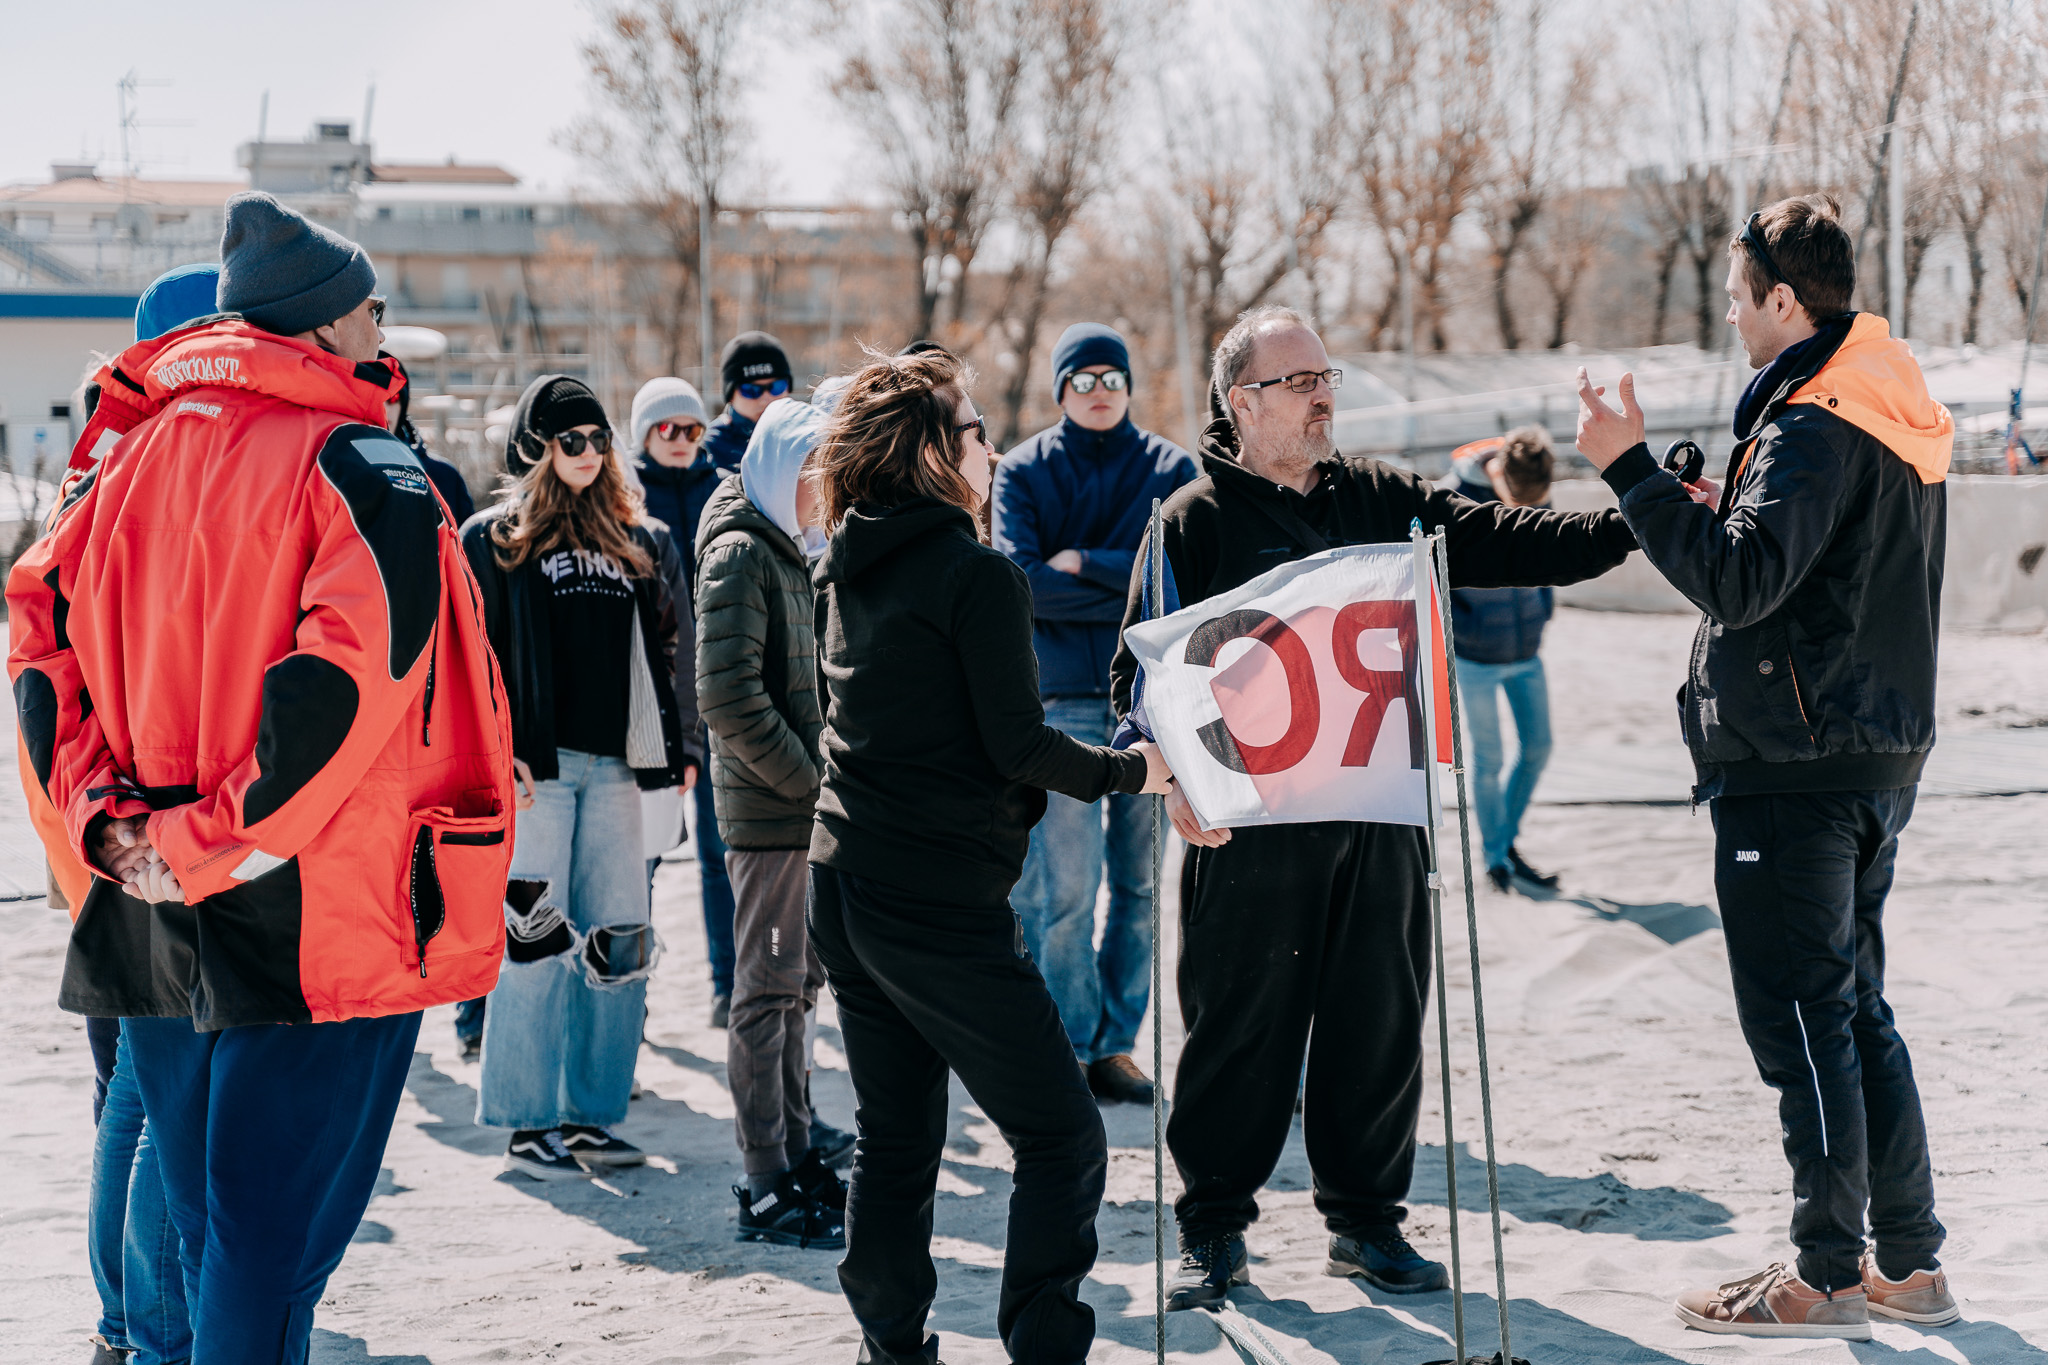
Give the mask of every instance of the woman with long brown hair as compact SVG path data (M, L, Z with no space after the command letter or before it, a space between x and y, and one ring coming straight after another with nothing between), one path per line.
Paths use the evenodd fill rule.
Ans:
M645 1155L609 1130L626 1115L644 1016L645 981L659 955L645 891L639 791L680 784L699 756L685 747L696 726L693 685L686 700L674 685L679 622L688 622L688 605L671 597L677 550L626 480L605 413L592 391L570 376L548 375L535 380L520 398L507 443L508 497L464 526L463 544L481 591L486 628L505 678L518 784L517 838L507 894L507 957L485 1017L478 1123L512 1129L505 1166L542 1180L587 1178L591 1166L638 1165Z
M818 654L827 705L822 744L825 769L811 848L811 934L834 991L858 1106L859 1134L847 1211L848 1248L839 1276L865 1338L863 1360L926 1363L937 1349L924 1324L937 1287L929 1247L950 1069L1012 1146L1017 1164L996 1325L1013 1361L1070 1364L1087 1358L1094 1316L1078 1292L1096 1257L1095 1215L1105 1186L1106 1146L1100 1115L1008 899L1049 788L1090 803L1112 791L1162 793L1171 777L1151 744L1123 752L1085 745L1046 724L1038 692L1029 586L1020 569L983 542L976 518L992 479L985 427L969 396L971 372L945 351L875 358L855 376L813 456L831 540L815 576L820 594Z

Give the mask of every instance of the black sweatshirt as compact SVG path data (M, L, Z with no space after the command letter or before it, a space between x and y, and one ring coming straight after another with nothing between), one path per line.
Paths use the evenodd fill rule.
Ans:
M1162 507L1164 546L1181 603L1191 604L1227 591L1281 565L1329 547L1409 542L1411 522L1419 519L1425 532L1446 531L1450 587L1527 587L1568 584L1598 576L1621 563L1637 542L1620 512L1572 513L1480 503L1380 461L1340 456L1322 464L1318 483L1305 495L1259 476L1237 462L1236 434L1226 418L1210 424L1202 443L1203 477L1177 491ZM1127 645L1120 647L1112 664L1112 698L1118 716L1128 713L1136 662ZM1125 628L1141 619L1142 554L1129 589Z
M893 509L857 506L839 527L815 572L819 676L827 707L821 744L825 766L809 860L914 893L967 906L1002 905L1022 870L1030 831L1044 812L1046 788L1089 803L1113 791L1138 793L1145 782L1142 756L1083 744L1044 723L1032 637L1032 599L1025 574L1004 556L979 542L970 515L954 506L921 497Z

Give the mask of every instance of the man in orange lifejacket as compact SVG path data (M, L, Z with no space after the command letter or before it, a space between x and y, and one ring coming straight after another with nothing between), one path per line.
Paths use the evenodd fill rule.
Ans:
M59 1004L82 1015L123 1018L170 1208L184 1243L195 1359L256 1363L305 1359L315 1304L368 1204L424 1007L483 995L498 974L513 801L507 709L455 528L419 461L383 425L404 378L380 362L374 271L359 247L260 194L239 194L228 201L218 302L229 313L132 346L97 376L102 394L50 533L16 563L6 589L13 630L9 666L31 778L60 817L69 851L95 874L73 928Z
M1680 1297L1677 1315L1697 1330L1746 1335L1868 1339L1872 1315L1933 1326L1959 1315L1936 1256L1946 1233L1936 1218L1925 1124L1908 1054L1883 995L1882 915L1897 849L1935 733L1936 644L1953 421L1930 395L1913 354L1879 316L1848 311L1855 281L1853 250L1832 198L1808 195L1767 206L1730 242L1729 317L1757 374L1735 410L1735 444L1724 484L1683 484L1651 458L1630 375L1619 379L1622 413L1612 411L1581 369L1578 449L1600 468L1650 561L1704 613L1679 707L1685 735L1716 830L1716 880L1740 1021L1763 1079L1779 1092L1785 1150L1793 1168L1795 1264Z

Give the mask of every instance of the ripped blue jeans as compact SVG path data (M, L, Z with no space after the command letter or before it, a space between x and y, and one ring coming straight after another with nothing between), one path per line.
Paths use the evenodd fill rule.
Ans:
M563 1123L608 1126L625 1118L642 1032L646 978L660 955L646 896L638 787L625 761L565 749L558 752L559 778L536 783L534 806L519 813L507 901L507 957L486 1012L477 1123L503 1129L551 1129Z

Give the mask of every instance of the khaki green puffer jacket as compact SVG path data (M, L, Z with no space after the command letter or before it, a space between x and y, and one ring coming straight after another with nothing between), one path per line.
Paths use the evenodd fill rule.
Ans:
M808 567L797 544L751 503L736 472L723 479L704 509L697 542L695 593L698 617L696 641L698 703L710 736L710 771L720 832L729 847L756 850L808 848L822 769L818 746L823 719L816 686L812 584Z

